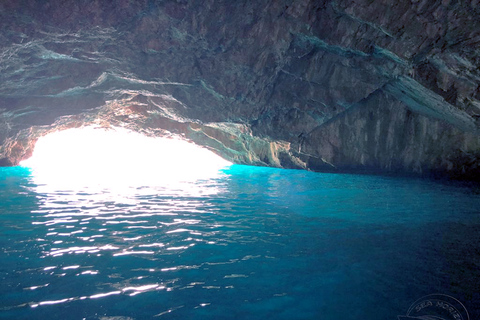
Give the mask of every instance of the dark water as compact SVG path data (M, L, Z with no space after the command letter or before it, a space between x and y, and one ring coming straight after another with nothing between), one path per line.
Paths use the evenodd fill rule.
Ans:
M233 166L217 178L169 188L165 186L128 188L122 190L82 189L62 190L35 184L28 170L21 168L0 168L0 282L0 319L291 319L397 319L397 315L405 315L412 302L425 295L439 293L451 296L461 301L473 319L480 317L480 197L472 188L414 179L328 174L239 166Z

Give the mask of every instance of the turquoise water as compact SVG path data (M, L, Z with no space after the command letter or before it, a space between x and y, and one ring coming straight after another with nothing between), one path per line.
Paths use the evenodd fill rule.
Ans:
M0 282L0 319L332 319L397 319L397 315L405 315L412 302L425 295L439 293L454 297L463 303L473 320L480 316L480 196L473 188L424 180L373 176L327 174L234 165L218 177L181 186L140 186L117 190L96 188L62 189L36 184L29 171L23 168L0 168Z

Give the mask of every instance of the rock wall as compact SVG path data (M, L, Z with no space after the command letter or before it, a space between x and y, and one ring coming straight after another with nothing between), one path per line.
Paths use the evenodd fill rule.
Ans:
M237 162L319 170L371 170L425 173L432 172L448 172L456 176L476 170L479 149L477 119L480 115L480 5L478 1L434 0L416 0L395 2L384 0L300 0L294 1L166 0L112 1L90 0L5 0L0 3L0 146L0 164L15 164L28 154L36 135L62 128L65 124L79 126L93 122L130 127L148 134L164 134L169 130L204 145Z
M462 163L463 167L459 167L459 158L473 156L480 147L480 139L477 133L465 132L446 122L430 118L414 112L385 92L379 91L352 108L309 133L298 147L302 158L310 168L323 171L352 172L377 172L404 173L408 172L428 175L437 174L460 178L472 178L471 173L476 170L475 161L468 163ZM477 173L475 179L479 178Z

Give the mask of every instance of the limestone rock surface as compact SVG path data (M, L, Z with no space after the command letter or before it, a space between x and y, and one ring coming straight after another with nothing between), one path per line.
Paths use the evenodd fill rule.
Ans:
M480 7L479 1L431 0L390 1L386 0L285 1L175 0L82 0L5 0L0 2L0 165L14 165L30 154L36 138L51 131L91 124L126 127L151 135L181 135L238 163L318 170L445 174L457 177L475 177L480 157L478 122L480 111Z

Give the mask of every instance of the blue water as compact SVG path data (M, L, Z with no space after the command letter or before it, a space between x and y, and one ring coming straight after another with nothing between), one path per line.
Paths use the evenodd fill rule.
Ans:
M411 304L424 295L439 293L449 295L461 301L473 319L480 317L480 196L474 188L410 178L331 174L233 165L217 178L193 183L186 187L138 186L119 191L93 189L59 190L36 184L30 172L23 168L0 168L0 319L357 319L397 319L397 315L405 315Z

